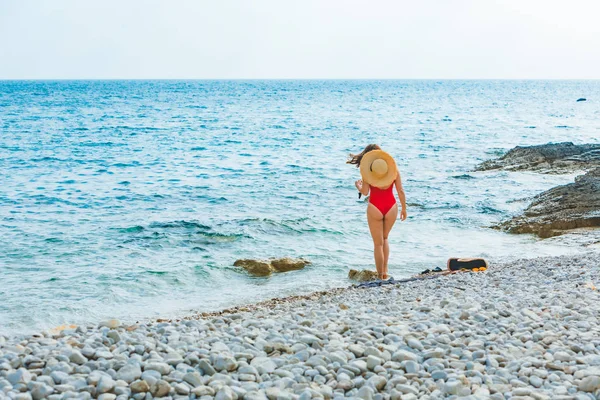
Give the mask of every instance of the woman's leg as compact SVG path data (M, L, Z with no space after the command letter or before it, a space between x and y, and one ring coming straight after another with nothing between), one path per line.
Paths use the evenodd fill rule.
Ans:
M369 227L373 241L374 247L374 256L377 273L379 278L382 279L383 275L384 255L383 248L383 215L376 207L371 204L369 204L367 208L367 218Z
M383 273L383 279L388 279L389 244L388 239L389 234L393 226L396 221L398 214L398 206L394 205L386 214L383 220L383 250L384 254Z

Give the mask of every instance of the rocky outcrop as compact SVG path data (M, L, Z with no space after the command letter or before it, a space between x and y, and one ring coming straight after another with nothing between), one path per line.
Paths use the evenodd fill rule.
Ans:
M500 170L514 171L525 170L547 173L556 174L568 173L579 170L588 170L596 167L600 167L600 144L590 144L576 145L571 142L562 142L527 147L517 146L498 159L487 161L476 167L475 171Z
M302 259L282 258L277 259L264 260L248 259L239 259L234 262L234 266L243 268L250 274L256 276L268 276L275 272L285 272L302 269L306 266L310 264L310 261Z
M234 262L233 266L244 268L249 274L257 276L267 276L271 274L274 270L271 266L270 262L262 260L246 259L239 259Z
M349 279L361 282L373 281L378 279L378 276L376 271L368 270L362 270L360 271L352 269L349 272L348 277Z
M584 175L577 177L573 183L553 188L536 196L531 204L524 210L523 214L500 224L495 227L512 233L531 233L543 238L561 235L567 231L578 228L595 227L600 227L600 168L596 168Z
M310 264L310 262L306 260L302 259L282 258L276 259L271 260L271 265L276 272L286 272L294 270L299 270L304 268L305 266Z

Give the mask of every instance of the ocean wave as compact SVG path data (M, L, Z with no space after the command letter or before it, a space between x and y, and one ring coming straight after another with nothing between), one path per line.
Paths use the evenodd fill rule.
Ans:
M268 218L250 218L233 221L234 224L245 227L251 230L251 232L271 234L278 233L294 233L298 234L313 233L320 233L338 235L344 234L342 232L334 229L330 229L319 225L315 225L316 221L310 218L305 217L303 218L276 220Z
M155 222L150 224L148 228L155 229L178 229L176 228L192 229L209 230L212 228L210 226L202 224L198 222L194 221L190 221L180 220L181 221L161 222Z
M501 214L505 213L503 211L489 205L482 202L478 202L475 206L476 210L480 213L485 214Z
M451 178L456 179L468 180L472 179L476 179L477 178L473 176L468 174L462 174L460 175L456 175L451 177Z
M84 142L79 144L79 146L84 147L110 147L121 146L125 146L125 144L116 144L113 142L108 141L110 142Z
M138 226L134 226L125 228L122 228L118 229L122 232L127 233L136 233L141 232L145 230L146 229L142 226L136 225Z
M131 167L138 167L142 165L142 164L137 161L133 161L129 163L127 163L119 162L111 165L114 167L122 168Z

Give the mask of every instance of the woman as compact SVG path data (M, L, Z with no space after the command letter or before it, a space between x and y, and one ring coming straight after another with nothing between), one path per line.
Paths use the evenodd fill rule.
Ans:
M398 207L393 192L393 187L395 186L402 207L400 218L403 222L407 217L405 193L402 186L400 174L392 157L375 144L370 144L359 154L351 154L347 163L357 165L360 169L362 180L356 180L355 185L361 194L366 196L370 193L367 211L367 218L370 231L374 244L374 258L379 279L388 279L388 269L389 249L388 236L398 216Z

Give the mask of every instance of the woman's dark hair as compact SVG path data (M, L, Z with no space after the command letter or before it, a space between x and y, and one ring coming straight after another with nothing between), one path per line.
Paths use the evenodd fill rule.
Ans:
M381 150L381 148L376 144L370 144L365 147L365 148L361 153L357 154L350 154L350 157L346 163L351 164L355 164L358 168L362 159L365 154L373 150Z

